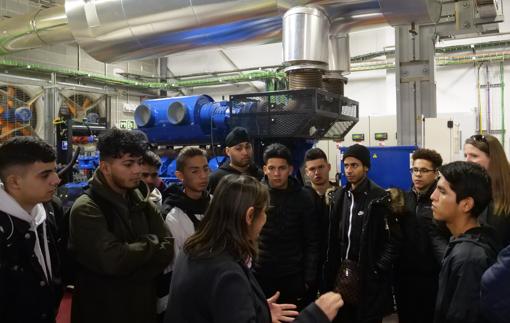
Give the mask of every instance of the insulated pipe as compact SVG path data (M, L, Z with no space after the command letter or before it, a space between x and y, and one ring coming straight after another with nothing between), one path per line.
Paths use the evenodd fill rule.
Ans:
M282 15L290 8L300 5L320 5L330 18L333 25L347 26L338 29L365 28L376 23L387 22L392 25L408 23L434 22L439 13L438 9L439 3L435 0L235 0L153 0L149 1L131 0L65 0L65 15L62 7L42 9L28 15L4 20L0 22L0 55L74 40L89 54L96 59L108 63L117 61L157 57L193 49L234 45L246 43L268 43L281 41L282 25Z
M149 1L131 0L101 1L67 0L65 6L70 28L78 44L93 57L104 62L109 62L162 56L191 49L223 46L247 43L267 43L281 41L282 14L292 6L304 3L310 3L318 1L280 0L193 0L155 0Z
M63 7L59 6L46 9L41 9L26 15L8 19L0 20L0 55L26 50L59 43L72 42L74 38L69 28L66 14Z

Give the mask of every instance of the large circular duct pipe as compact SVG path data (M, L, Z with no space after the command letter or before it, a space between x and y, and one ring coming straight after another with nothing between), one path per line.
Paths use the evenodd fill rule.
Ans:
M223 138L228 131L227 121L230 114L229 107L225 101L216 102L210 97L206 95L199 95L195 96L188 96L156 99L146 100L136 108L134 115L135 122L138 128L146 134L152 143L165 144L170 141L174 144L207 143L216 138Z
M110 62L162 56L177 52L199 48L235 45L246 43L268 43L281 41L282 25L282 15L290 8L300 5L320 5L331 20L332 26L343 32L384 22L392 25L401 24L432 22L439 18L440 4L435 0L304 0L195 0L191 2L187 0L153 0L149 1L131 0L66 0L64 8L59 6L47 9L42 9L30 14L9 19L5 19L0 22L0 55L74 40L89 54L96 59L105 62Z

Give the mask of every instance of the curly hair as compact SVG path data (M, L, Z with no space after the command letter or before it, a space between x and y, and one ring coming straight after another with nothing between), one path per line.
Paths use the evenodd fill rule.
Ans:
M432 163L432 164L435 170L436 169L441 166L443 162L442 158L440 154L434 150L424 148L420 148L415 151L412 155L412 160L414 161L418 159L423 159L428 161Z
M146 143L135 133L128 130L121 130L116 128L112 128L100 135L98 140L97 147L100 153L100 159L103 160L110 158L121 158L124 154L129 154L134 157L142 157L147 149Z

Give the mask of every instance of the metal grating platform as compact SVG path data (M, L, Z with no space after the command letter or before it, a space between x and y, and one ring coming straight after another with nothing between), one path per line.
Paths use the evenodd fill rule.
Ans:
M359 103L348 98L318 89L304 89L302 90L293 90L233 95L230 98L232 112L229 122L234 125L246 127L253 136L261 138L291 138L314 139L342 139L349 130L358 122L359 112Z

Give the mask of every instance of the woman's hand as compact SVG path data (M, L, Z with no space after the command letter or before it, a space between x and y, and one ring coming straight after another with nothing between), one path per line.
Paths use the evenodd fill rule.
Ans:
M271 322L273 323L288 322L292 322L296 316L300 313L296 310L297 306L293 304L280 304L276 303L276 302L280 295L280 292L276 292L273 296L268 299L267 300L270 309L271 317Z
M315 302L317 306L321 309L328 318L330 322L335 318L337 314L339 309L344 305L341 295L338 293L332 292L328 292L328 293L321 295Z

